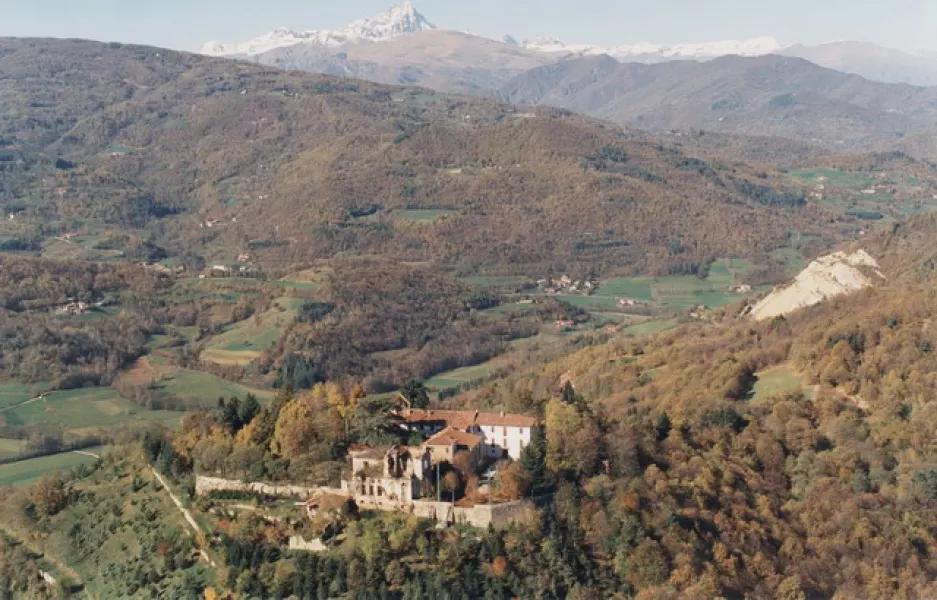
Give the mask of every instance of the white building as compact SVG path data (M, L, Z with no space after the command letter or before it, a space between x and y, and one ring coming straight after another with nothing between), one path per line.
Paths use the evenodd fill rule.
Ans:
M425 436L432 436L447 428L451 428L481 436L483 440L483 454L491 458L498 458L508 456L515 460L519 459L523 450L530 442L533 428L538 424L536 417L516 414L469 411L454 411L413 409L406 411L401 415L404 419L404 427L413 432L417 432Z

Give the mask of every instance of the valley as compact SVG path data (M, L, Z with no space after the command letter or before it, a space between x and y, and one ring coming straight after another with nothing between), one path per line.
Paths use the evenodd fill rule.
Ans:
M937 341L937 150L934 146L935 89L890 81L924 77L923 63L892 57L905 71L881 83L828 68L837 47L785 47L771 39L703 44L598 46L544 39L499 41L437 28L408 4L337 30L278 30L247 43L208 43L200 55L152 47L70 39L0 38L0 440L0 596L14 598L309 598L355 600L446 598L922 598L937 595L936 454L932 443Z

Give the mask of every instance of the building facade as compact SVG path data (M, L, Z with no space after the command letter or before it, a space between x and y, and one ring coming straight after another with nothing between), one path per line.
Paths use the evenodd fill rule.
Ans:
M530 416L517 414L471 411L447 411L414 409L404 411L401 415L404 421L403 426L409 431L419 433L425 436L433 436L447 429L452 429L476 435L481 437L483 446L480 452L491 459L509 457L515 460L520 458L524 448L530 443L533 428L539 425L537 419Z

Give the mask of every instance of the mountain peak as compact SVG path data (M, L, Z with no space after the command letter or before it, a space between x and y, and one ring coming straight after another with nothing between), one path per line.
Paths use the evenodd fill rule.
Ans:
M411 33L415 33L437 28L422 15L417 11L411 2L407 1L393 6L389 10L370 19L362 19L352 23L342 30L345 35L377 41Z
M365 41L377 42L391 39L403 35L435 29L436 27L417 11L411 2L405 1L374 17L357 20L338 30L312 30L299 32L289 27L280 27L245 43L227 44L213 41L202 46L200 53L215 56L252 56L264 53L274 49L305 43L329 46L339 46L346 43Z

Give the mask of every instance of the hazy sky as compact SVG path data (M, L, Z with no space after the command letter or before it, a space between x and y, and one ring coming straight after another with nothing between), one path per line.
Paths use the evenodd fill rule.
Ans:
M496 37L509 33L519 38L554 36L569 42L620 44L640 42L670 43L741 39L769 35L785 43L818 43L845 39L868 41L907 50L937 50L937 0L470 0L414 0L417 9L438 26ZM106 41L135 42L192 51L208 40L244 41L281 25L301 30L337 28L350 21L381 12L393 4L393 0L69 0L0 0L0 36L80 37Z

